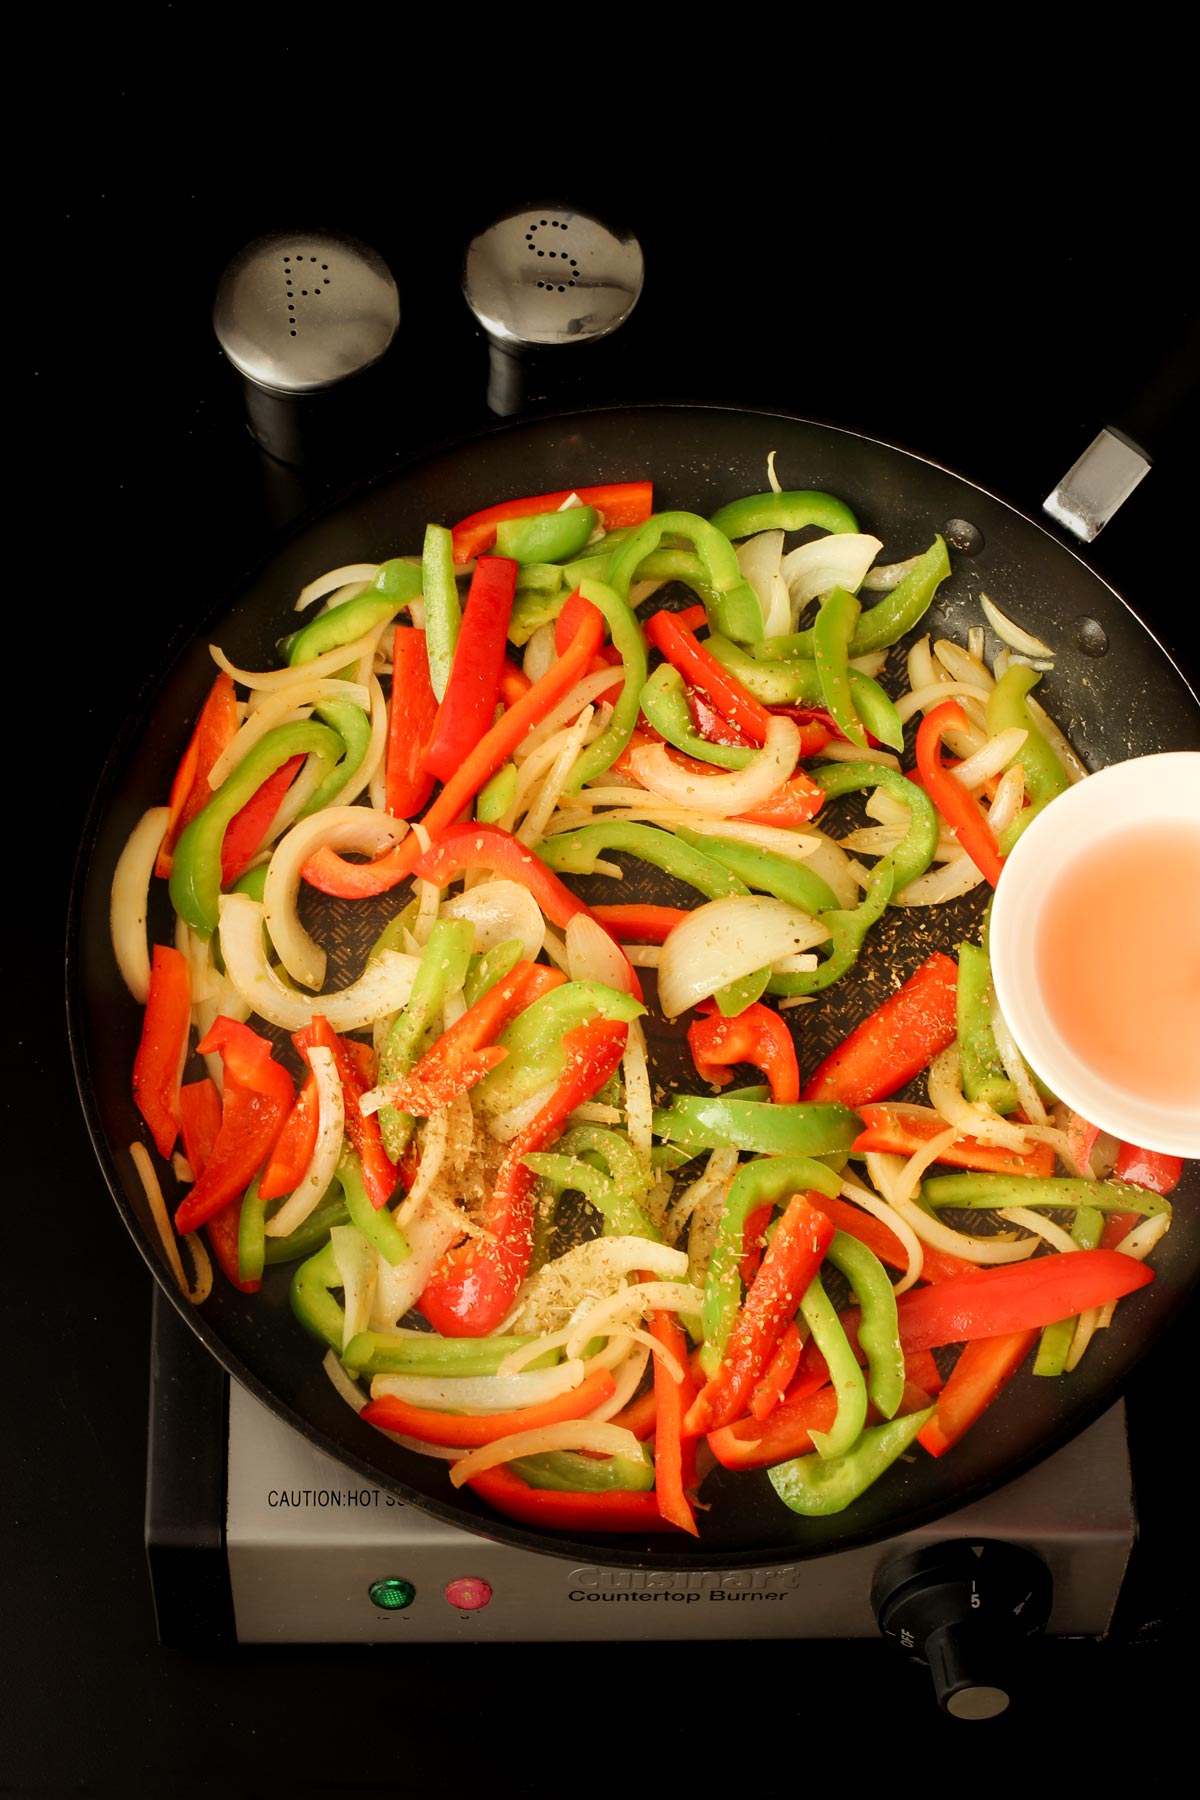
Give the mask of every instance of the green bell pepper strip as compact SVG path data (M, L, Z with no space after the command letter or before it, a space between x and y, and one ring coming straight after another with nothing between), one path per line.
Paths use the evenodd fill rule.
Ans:
M635 821L605 820L541 840L534 848L539 858L551 869L560 873L591 874L606 850L623 851L640 858L713 899L748 893L746 885L714 858L683 843L675 833Z
M647 1010L635 997L594 980L567 981L543 994L513 1019L496 1041L509 1054L476 1085L474 1093L479 1105L492 1114L506 1111L560 1077L565 1065L564 1034L597 1018L627 1023Z
M476 799L475 816L481 822L492 823L502 818L511 806L515 798L517 782L516 764L510 761L503 764L493 777L482 787Z
M848 649L851 658L894 645L918 624L931 604L941 582L951 574L951 564L944 540L939 534L931 546L914 564L908 573L889 594L861 613ZM814 629L809 629L766 640L755 646L754 655L769 664L787 664L793 660L812 656L814 651Z
M499 943L485 953L472 955L463 987L464 1000L468 1008L486 992L509 974L524 954L524 940L513 938Z
M262 785L284 762L301 753L314 755L326 768L332 768L344 750L342 739L330 727L308 719L282 724L265 733L227 777L201 811L187 824L174 849L169 887L171 901L177 914L197 931L208 936L217 928L221 887L221 847L229 823Z
M641 693L647 679L648 653L642 629L627 600L608 584L586 580L579 584L579 594L603 614L613 644L621 657L624 681L607 727L577 758L565 787L567 793L576 794L584 784L607 771L622 753L631 738L639 716Z
M719 1367L741 1303L740 1264L746 1252L745 1229L750 1216L765 1207L785 1203L796 1193L814 1189L833 1199L840 1191L840 1179L826 1166L805 1155L784 1154L757 1159L739 1166L729 1185L707 1271L701 1315L704 1341L699 1358L706 1375L712 1377Z
M1058 1376L1065 1372L1078 1321L1078 1314L1049 1324L1043 1328L1032 1369L1033 1375ZM1099 1208L1081 1206L1075 1215L1070 1235L1080 1249L1094 1249L1100 1245L1105 1217Z
M265 1206L259 1196L259 1175L255 1175L244 1195L240 1206L237 1246L238 1281L245 1283L261 1281L266 1259Z
M335 605L283 640L280 647L290 667L301 664L358 639L403 611L422 591L421 568L417 565L397 560L381 566L370 588L358 596Z
M508 638L513 645L521 646L527 643L537 629L557 620L569 591L564 587L549 594L542 591L522 593L518 588L509 621Z
M517 580L517 594L527 596L531 601L535 596L548 601L558 596L561 602L572 590L572 584L568 584L565 569L557 563L532 563L519 566ZM555 616L561 608L555 607Z
M763 705L827 706L818 664L814 659L797 657L788 661L758 661L720 633L710 633L704 647ZM880 684L860 670L847 667L848 704L865 729L882 742L899 751L903 745L903 726L896 708Z
M604 1236L633 1236L657 1243L662 1241L661 1235L634 1199L610 1177L581 1157L554 1152L529 1153L522 1159L526 1166L561 1192L578 1191L602 1215Z
M508 1354L535 1341L533 1335L506 1335L473 1339L447 1339L433 1333L422 1332L402 1335L370 1330L352 1336L341 1358L346 1368L356 1374L418 1374L445 1377L472 1377L496 1374L502 1361ZM531 1370L554 1366L560 1359L560 1350L552 1347L524 1366Z
M350 702L330 701L319 705L313 709L319 719L337 732L345 747L338 761L318 786L300 813L300 817L307 818L333 802L361 765L371 741L371 723L366 710Z
M824 1358L837 1398L836 1417L828 1433L811 1430L810 1435L819 1455L828 1462L846 1455L859 1438L866 1423L868 1400L866 1380L835 1308L825 1292L820 1276L815 1275L800 1303L800 1312L810 1332L811 1340Z
M580 555L595 530L598 514L594 507L583 505L560 510L504 520L498 522L493 554L509 558L520 564L562 564Z
M760 968L715 991L713 997L723 1017L735 1017L757 1001L765 991L771 974L769 967Z
M294 1316L305 1330L341 1355L345 1320L344 1309L330 1290L341 1286L342 1279L331 1242L327 1243L299 1266L293 1275L290 1291L290 1303Z
M847 793L880 787L891 797L907 807L910 815L908 830L898 846L875 864L876 869L885 864L895 872L894 891L899 892L929 868L937 849L939 827L937 811L923 788L886 764L867 762L843 762L823 765L812 772L812 778L831 800Z
M1015 1085L1005 1071L996 1043L991 1019L992 987L990 964L986 950L969 942L961 942L958 947L958 972L956 994L958 1055L963 1092L970 1102L983 1104L1004 1115L1014 1111L1019 1101Z
M669 744L699 760L732 770L744 769L760 752L756 746L734 746L715 743L703 737L694 725L688 705L683 677L670 663L664 661L650 676L640 692L640 710L648 722Z
M770 529L794 532L813 526L832 534L853 533L858 531L857 519L849 507L835 496L816 490L770 491L740 498L719 509L712 517L711 524L731 540L745 538Z
M854 965L869 930L883 915L894 888L895 876L887 858L881 858L872 871L861 904L853 910L834 909L822 911L817 918L830 932L829 952L816 970L772 974L766 990L776 996L791 996L822 991L840 979Z
M506 1466L531 1488L559 1491L603 1492L612 1490L647 1491L654 1485L655 1474L653 1460L644 1446L638 1455L618 1455L599 1458L572 1451L556 1451L515 1459Z
M451 531L440 525L431 523L426 526L420 571L424 604L424 625L430 684L437 699L442 701L448 683L462 618L462 608L457 586Z
M907 1450L937 1409L932 1406L862 1431L854 1447L841 1457L828 1459L817 1454L803 1455L766 1470L775 1492L792 1511L809 1518L837 1514L858 1498Z
M464 985L475 931L469 920L435 920L415 976L409 1001L394 1021L379 1053L378 1079L381 1084L398 1080L410 1071L418 1059L426 1032L436 1023L446 993ZM408 1143L416 1124L412 1116L386 1104L378 1110L383 1145L392 1161L397 1163Z
M667 511L655 514L619 547L609 566L609 583L620 596L626 597L643 561L659 547L664 535L677 535L690 541L703 568L706 584L713 592L708 611L710 627L740 641L753 642L762 636L763 622L760 602L751 584L744 578L730 539L698 515L684 511Z
M338 1174L344 1194L350 1222L356 1226L364 1238L385 1261L394 1266L411 1257L411 1248L388 1206L376 1209L367 1194L358 1155L347 1145L339 1161Z
M842 735L861 749L867 749L866 732L854 706L850 691L849 647L861 609L859 602L848 590L836 585L822 602L813 629L813 646L823 703Z
M753 890L767 893L814 916L828 909L837 909L837 897L827 883L804 865L780 853L763 849L756 845L707 833L696 833L682 827L676 827L676 834L681 840L716 860Z
M826 1250L826 1260L833 1264L849 1282L861 1312L857 1341L867 1358L866 1390L868 1398L885 1418L893 1418L902 1401L906 1377L903 1352L901 1348L895 1292L889 1274L874 1252L863 1242L838 1229Z
M921 1183L921 1200L931 1207L993 1208L1017 1205L1029 1207L1092 1207L1106 1213L1136 1213L1144 1217L1174 1212L1170 1200L1146 1188L1118 1180L1089 1180L1079 1177L1045 1177L1015 1176L999 1173L968 1173L932 1178Z
M675 1095L668 1107L654 1110L654 1135L697 1151L728 1147L769 1156L800 1155L814 1157L850 1149L862 1126L857 1114L839 1102L760 1103L717 1096Z
M339 1183L335 1181L314 1210L286 1237L266 1237L264 1261L268 1265L290 1262L309 1257L327 1243L332 1226L349 1223L349 1212ZM271 1206L273 1212L286 1198L282 1195L278 1203Z
M1020 810L1001 836L998 847L1006 855L1033 818L1070 785L1061 761L1040 729L1027 703L1027 695L1040 679L1039 672L1014 662L997 683L987 701L986 720L989 734L994 735L1004 729L1014 727L1027 731L1027 738L1014 759L1024 769L1026 794L1030 803Z
M613 1128L583 1122L572 1127L559 1138L556 1148L560 1153L572 1157L587 1155L597 1158L610 1178L624 1192L639 1198L646 1193L647 1177L637 1154L627 1137Z

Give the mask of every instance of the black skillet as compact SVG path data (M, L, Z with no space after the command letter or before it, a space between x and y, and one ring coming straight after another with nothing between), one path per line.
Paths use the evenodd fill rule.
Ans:
M146 1134L130 1097L130 1074L141 1018L113 966L108 927L108 889L118 853L143 809L162 803L191 723L214 674L207 646L216 642L241 666L270 666L301 585L327 568L418 550L427 520L453 521L503 497L633 478L653 479L656 505L709 514L730 498L764 489L770 450L784 487L824 489L841 497L882 541L885 561L914 554L954 520L973 525L980 541L971 554L960 554L921 630L962 640L981 621L980 591L1055 647L1056 665L1038 692L1091 768L1153 751L1200 747L1200 701L1136 612L1043 527L957 475L895 447L835 428L766 413L670 406L582 412L493 430L384 475L295 530L205 618L165 672L154 679L108 760L88 820L72 894L67 950L69 1030L80 1097L99 1161L117 1206L164 1295L229 1374L313 1444L372 1481L446 1521L492 1538L559 1555L625 1566L697 1568L782 1564L892 1537L989 1493L1061 1446L1113 1404L1140 1355L1176 1317L1200 1273L1200 1235L1191 1227L1200 1170L1191 1165L1176 1195L1178 1222L1154 1253L1155 1282L1121 1306L1072 1377L1045 1381L1023 1372L951 1455L899 1464L848 1510L829 1519L801 1520L779 1503L764 1474L713 1473L703 1484L701 1538L568 1538L514 1526L450 1486L444 1464L406 1452L359 1421L324 1376L319 1347L293 1322L286 1298L291 1269L271 1269L259 1295L242 1296L220 1280L200 1309L183 1300L163 1257L126 1146ZM803 1069L873 1005L872 971L893 985L934 947L951 949L978 920L978 897L893 923L870 947L860 966L816 1005L794 1014ZM699 1087L673 1032L649 1034L659 1080ZM323 928L354 953L370 939L336 902ZM169 919L152 913L151 926L169 932ZM581 892L605 898L601 882Z

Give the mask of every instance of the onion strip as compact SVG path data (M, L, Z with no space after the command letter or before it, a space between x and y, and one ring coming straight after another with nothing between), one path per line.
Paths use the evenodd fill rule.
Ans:
M169 807L161 806L146 810L129 835L117 860L110 891L110 933L116 962L125 984L135 1001L144 1007L149 997L151 958L146 929L150 886L156 859L169 821Z

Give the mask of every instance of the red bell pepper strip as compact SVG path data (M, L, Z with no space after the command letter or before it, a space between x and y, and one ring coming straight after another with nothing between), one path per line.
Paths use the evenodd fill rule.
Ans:
M918 1440L930 1455L938 1457L959 1441L1009 1382L1038 1340L1039 1330L1031 1329L971 1341L965 1344L948 1379L937 1398L937 1409L918 1435Z
M674 1354L684 1371L683 1379L677 1382L662 1357L654 1357L655 1433L654 1445L655 1489L659 1511L665 1521L695 1536L699 1535L689 1494L697 1485L695 1439L685 1434L684 1419L696 1397L697 1385L688 1368L686 1335L674 1314L662 1310L652 1316L647 1329L656 1342Z
M228 672L222 670L216 678L202 708L173 780L168 803L168 822L155 862L155 875L166 880L170 877L172 852L182 830L213 796L207 778L216 760L237 732L238 720L234 683Z
M611 1397L616 1385L609 1369L591 1371L577 1387L551 1399L525 1408L481 1415L467 1415L417 1406L389 1394L367 1402L359 1415L367 1422L424 1442L463 1448L483 1446L513 1434L583 1417Z
M294 1191L309 1166L315 1149L319 1126L319 1095L315 1077L309 1072L305 1077L295 1101L264 1167L259 1184L259 1198L264 1202L280 1198Z
M220 1092L209 1076L181 1086L179 1094L179 1115L184 1154L191 1169L193 1180L199 1178L208 1160L219 1129L222 1109Z
M738 727L753 744L764 745L771 719L769 710L725 669L688 628L678 623L678 614L660 610L647 621L644 628L646 638L678 671L689 688L698 689L726 719Z
M495 1042L508 1023L542 994L567 981L562 971L522 960L504 978L489 989L439 1037L408 1074L389 1090L391 1104L417 1117L427 1118L471 1087L509 1054Z
M591 913L620 943L663 944L672 929L689 915L687 910L668 906L636 904L592 905Z
M442 832L415 864L415 873L439 887L444 887L470 869L486 867L527 887L548 919L564 930L575 915L597 917L540 858L511 833L493 824L463 822ZM638 1000L643 997L641 983L632 965L628 965L628 989ZM617 943L615 932L608 932Z
M309 1025L292 1034L293 1043L307 1061L307 1051L314 1046L324 1047L333 1055L342 1088L346 1136L360 1158L364 1186L374 1208L378 1210L391 1201L400 1175L383 1146L378 1114L363 1114L360 1102L362 1096L372 1084L371 1076L365 1074L358 1052L363 1048L336 1034L324 1015L314 1014Z
M184 1234L211 1220L243 1192L268 1157L294 1099L292 1077L272 1056L270 1043L243 1024L220 1015L198 1047L201 1054L219 1053L223 1062L224 1084L221 1125L203 1172L175 1212L175 1227Z
M489 1237L474 1237L450 1250L435 1267L417 1305L433 1328L446 1336L479 1337L493 1332L507 1313L528 1268L533 1242L533 1173L525 1166L524 1157L553 1143L570 1113L608 1080L621 1060L627 1037L627 1025L599 1019L564 1033L565 1066L552 1097L525 1128L511 1141L483 1210L482 1223Z
M507 635L515 594L518 564L510 558L488 556L478 559L471 580L446 690L440 705L432 737L424 757L424 769L445 783L492 726L499 695Z
M718 1429L741 1415L820 1264L835 1231L829 1220L801 1193L791 1198L774 1232L768 1251L742 1304L718 1370L701 1391L688 1414L685 1429L695 1436Z
M181 1076L186 1057L191 1019L190 968L186 957L172 946L154 945L148 994L133 1070L133 1097L162 1157L170 1156L180 1129L179 1099Z
M469 1478L466 1484L485 1503L504 1516L536 1528L583 1534L628 1532L641 1535L671 1528L660 1514L655 1493L618 1490L596 1493L531 1488L507 1468L495 1467Z
M828 1383L796 1399L787 1396L763 1421L747 1415L709 1433L708 1444L720 1465L731 1470L748 1470L768 1467L815 1450L811 1430L828 1433L837 1417L838 1398L834 1387ZM929 1403L929 1395L910 1378L906 1382L897 1416L920 1410ZM878 1422L877 1408L868 1407L868 1423Z
M1100 1128L1092 1124L1076 1111L1072 1110L1068 1112L1064 1129L1070 1154L1081 1168L1089 1163L1095 1145L1100 1135Z
M500 697L506 708L511 706L528 692L533 685L531 679L514 663L506 657L502 666L500 685Z
M612 1422L628 1429L642 1441L648 1440L655 1433L657 1414L657 1403L654 1388L652 1384L615 1416ZM702 1346L698 1346L689 1353L687 1360L689 1374L696 1389L703 1384L705 1377L700 1359Z
M971 1277L911 1288L896 1299L901 1345L907 1351L1037 1329L1120 1298L1152 1282L1155 1274L1143 1263L1114 1250L1096 1249L1036 1256L1025 1262L981 1268Z
M848 1201L819 1194L814 1190L810 1194L811 1202L830 1218L835 1227L862 1242L890 1267L903 1270L908 1268L908 1256L900 1239L883 1221ZM953 1277L968 1276L978 1271L978 1265L926 1244L924 1248L921 1279L928 1282L937 1282Z
M804 1343L794 1319L788 1325L774 1355L752 1393L749 1410L754 1419L761 1422L767 1418L784 1397L799 1364Z
M689 707L697 730L709 742L738 747L750 747L754 741L713 707L702 693L690 688L687 695ZM804 758L814 756L826 746L833 737L841 735L825 715L808 708L778 706L769 709L774 716L786 716L796 724L800 734L799 757Z
M205 1230L207 1238L224 1276L235 1288L244 1293L256 1293L261 1287L261 1277L243 1280L240 1273L238 1246L244 1196L238 1196L206 1223Z
M433 839L457 821L483 786L583 674L600 643L600 624L586 619L570 646L512 707L507 708L454 772L429 807L422 823ZM409 833L402 842L372 862L352 863L324 845L304 865L302 878L322 891L344 898L368 897L390 889L411 874L422 853L415 833Z
M424 760L438 718L438 702L431 683L425 631L409 626L395 626L393 637L393 657L385 774L385 809L394 817L410 820L420 814L433 792L435 781Z
M945 1132L945 1123L935 1118L897 1113L885 1105L861 1104L858 1108L865 1127L852 1146L851 1154L871 1152L912 1156L925 1148L932 1139ZM1044 1177L1052 1175L1055 1162L1053 1145L1037 1143L1028 1153L983 1143L967 1136L942 1151L938 1159L942 1164L970 1169Z
M854 1108L888 1098L922 1070L936 1054L956 1040L957 1030L957 967L952 958L935 951L908 980L852 1032L815 1070L802 1089L804 1101L840 1101Z
M1181 1179L1183 1171L1183 1158L1173 1154L1148 1150L1123 1141L1119 1144L1114 1169L1114 1178L1127 1181L1165 1196L1170 1194Z
M969 790L960 783L941 760L941 739L944 731L951 728L966 729L969 723L958 700L946 700L925 716L918 730L916 746L917 765L922 784L956 839L991 885L996 887L1004 860L988 821Z
M582 504L596 508L608 530L643 524L651 516L654 490L651 482L631 482L570 489L505 501L467 516L452 528L453 556L456 563L462 564L490 549L495 542L496 526L504 520L527 517L559 510L574 494Z
M732 1078L727 1071L733 1066L746 1063L767 1074L773 1103L790 1104L800 1100L800 1072L791 1031L779 1013L757 1001L735 1016L725 1017L718 1012L715 1001L706 1001L698 1008L704 1016L689 1025L687 1039L699 1077L716 1085L726 1085Z
M287 791L305 759L303 753L287 760L269 776L229 823L221 843L222 887L228 887L237 881L250 865L267 835Z
M603 615L592 603L585 599L580 590L576 588L564 603L555 624L555 653L562 656L586 621L590 630L599 629L602 643L604 627Z

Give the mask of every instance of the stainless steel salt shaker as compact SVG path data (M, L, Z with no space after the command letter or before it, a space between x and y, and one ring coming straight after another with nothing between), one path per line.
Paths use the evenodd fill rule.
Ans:
M219 282L213 306L213 326L223 351L242 379L249 429L263 449L288 464L308 462L320 431L327 427L330 400L384 357L400 325L400 302L396 282L382 257L370 246L350 236L328 231L279 230L252 240L231 260Z
M511 210L470 241L465 258L462 282L466 302L489 340L488 408L502 416L510 416L523 408L529 355L606 338L628 318L641 294L645 262L637 239L588 214L563 206L532 206Z

